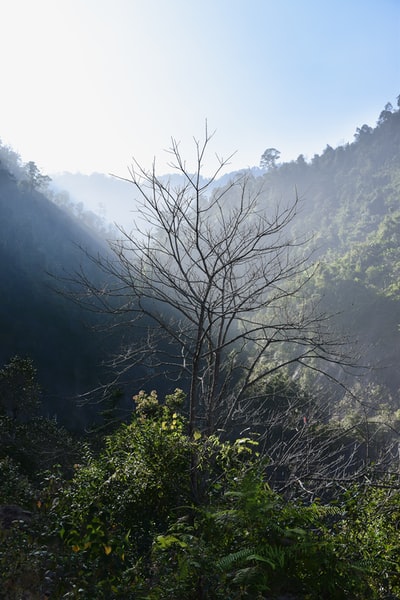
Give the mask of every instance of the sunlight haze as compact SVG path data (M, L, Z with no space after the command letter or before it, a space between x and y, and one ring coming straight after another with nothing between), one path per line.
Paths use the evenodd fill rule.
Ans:
M224 158L236 151L228 170L257 166L266 147L279 148L282 162L296 159L301 152L309 159L328 144L334 147L351 140L356 129L364 123L374 126L381 110L388 101L395 105L400 89L400 3L396 0L337 0L333 2L285 0L279 3L266 0L126 0L1 0L0 44L2 75L0 139L18 151L24 161L34 160L44 172L110 172L125 176L133 157L148 167L156 155L161 173L170 170L164 152L172 136L182 141L182 149L190 148L192 137L202 137L206 119L210 130L217 130L212 149ZM213 165L206 164L207 175Z

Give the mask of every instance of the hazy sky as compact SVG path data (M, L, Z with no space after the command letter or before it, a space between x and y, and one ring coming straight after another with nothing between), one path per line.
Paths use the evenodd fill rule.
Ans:
M400 91L400 0L0 0L0 84L0 139L20 153L24 161L34 160L44 172L71 171L116 173L125 176L133 155L147 167L157 155L161 173L168 171L164 152L172 136L182 141L183 151L191 146L191 139L203 135L205 119L216 133L211 150L225 157L237 149L230 170L256 165L267 146L280 149L282 161L293 160L301 153L310 158L329 144L334 147L352 139L356 128L365 123L373 126L387 101L395 103Z

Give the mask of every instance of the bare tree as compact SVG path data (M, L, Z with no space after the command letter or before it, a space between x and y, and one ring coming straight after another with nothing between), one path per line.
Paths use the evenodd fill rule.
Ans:
M139 327L134 339L115 361L123 368L134 364L146 367L147 373L163 373L179 382L188 395L190 432L197 428L208 433L228 427L245 412L249 419L252 410L260 410L259 382L280 370L294 365L323 371L323 362L341 363L342 359L335 345L326 338L326 319L302 293L313 272L305 239L291 240L290 227L297 214L298 200L296 196L289 203L271 207L263 200L263 179L254 180L249 174L240 174L221 189L216 188L215 181L229 161L217 157L218 164L212 177L206 180L201 175L211 138L206 128L204 142L195 140L196 162L193 172L187 167L178 143L173 139L170 151L172 158L170 165L180 174L182 183L176 186L156 174L155 164L150 172L134 162L129 179L139 193L136 227L131 231L120 228L120 239L111 243L112 257L95 260L114 282L111 286L96 288L82 276L82 280L104 309L125 316L124 324Z

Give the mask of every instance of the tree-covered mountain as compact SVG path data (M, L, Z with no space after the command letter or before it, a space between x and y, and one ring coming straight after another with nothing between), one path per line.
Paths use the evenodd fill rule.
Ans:
M29 180L29 170L22 167L7 148L0 148L0 274L1 286L0 313L0 363L4 364L14 355L30 357L36 365L43 388L44 406L47 413L72 421L80 419L71 399L97 385L101 373L100 365L103 359L102 340L91 328L95 319L57 292L71 286L63 280L84 265L95 278L95 270L83 252L82 247L92 254L106 251L105 243L90 230L53 203L42 193L39 179L36 183Z
M316 258L321 264L313 283L315 295L322 295L322 305L328 313L337 315L333 320L334 329L358 343L354 352L360 353L360 362L373 368L364 376L364 381L387 386L389 394L396 395L400 386L400 379L397 366L400 347L400 292L400 111L387 104L374 129L366 124L357 129L354 142L334 149L328 146L321 155L316 155L309 163L301 156L295 161L268 170L264 176L266 199L272 203L296 193L301 200L301 210L295 228L298 234L312 236Z

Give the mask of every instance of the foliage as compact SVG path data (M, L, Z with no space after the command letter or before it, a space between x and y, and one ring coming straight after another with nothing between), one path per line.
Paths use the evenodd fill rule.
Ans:
M323 506L318 503L307 505L286 501L271 490L254 468L232 481L228 489L212 505L198 510L193 519L180 519L171 525L166 535L157 536L153 544L151 577L145 597L156 600L178 598L189 600L193 597L214 599L237 598L271 598L294 593L294 597L311 599L380 598L382 593L381 587L385 584L385 592L397 590L391 570L391 559L385 551L383 560L373 563L373 552L383 552L383 547L397 549L397 540L392 531L390 542L378 539L370 521L371 530L366 530L366 537L371 539L361 545L357 535L353 536L358 526L346 512L347 506L335 505Z
M343 504L345 519L337 524L334 531L338 548L343 547L351 549L348 559L357 563L363 567L368 575L368 581L370 588L374 593L371 597L399 598L400 594L400 570L398 558L400 548L398 536L398 530L400 507L399 481L398 476L394 477L387 476L376 486L372 486L369 482L349 488L344 495Z
M70 474L74 463L78 461L82 453L83 443L53 420L42 417L38 417L22 423L17 423L9 417L2 416L0 420L0 459L10 459L17 467L23 476L34 482L39 474L58 465L66 475Z
M14 523L11 530L1 530L0 572L6 600L22 598L28 588L33 599L48 595L61 598L101 599L110 598L154 600L205 598L212 600L232 598L273 598L291 594L304 600L328 599L380 600L400 592L399 571L397 563L399 499L395 480L382 481L381 488L357 483L324 505L319 499L305 503L295 498L289 500L268 485L268 461L251 435L227 442L195 432L191 438L187 433L187 421L179 414L185 397L179 388L160 403L156 393L141 392L134 397L135 411L129 424L122 424L104 439L104 446L98 452L86 446L68 482L60 468L55 466L29 481L10 457L2 458L1 502L15 501L31 509L33 518L27 523Z
M34 490L26 474L22 473L20 465L8 455L0 458L0 473L1 477L0 494L0 505L5 504L16 504L24 506L31 506L34 497Z
M274 148L269 148L264 151L261 157L260 162L260 168L265 170L272 169L276 168L276 163L280 156L280 151Z
M15 420L18 418L26 419L39 408L41 390L36 378L36 370L31 359L14 356L0 371L0 412L10 415Z
M34 161L29 161L25 166L26 178L22 182L29 190L31 192L39 190L48 186L51 181L50 177L42 174L37 166Z
M137 407L131 423L122 425L106 438L103 450L96 457L89 450L83 464L76 465L75 474L70 484L63 489L51 513L56 522L64 543L70 554L68 562L69 578L82 586L85 579L89 590L96 590L96 594L100 593L102 586L110 591L122 584L124 572L139 560L151 543L152 535L157 531L165 529L172 508L190 502L190 446L188 438L183 434L184 421L175 409L182 399L182 391L178 390L166 398L164 406L159 405L156 393L139 393L134 399ZM82 575L78 582L76 578L79 571Z

